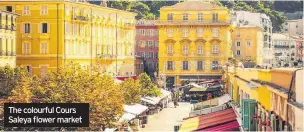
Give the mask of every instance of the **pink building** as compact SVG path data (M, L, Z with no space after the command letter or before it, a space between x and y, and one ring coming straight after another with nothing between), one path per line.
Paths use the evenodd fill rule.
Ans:
M144 57L145 63L145 67L147 71L151 73L159 71L158 70L158 29L156 25L154 24L155 22L155 20L138 20L136 24L136 55Z

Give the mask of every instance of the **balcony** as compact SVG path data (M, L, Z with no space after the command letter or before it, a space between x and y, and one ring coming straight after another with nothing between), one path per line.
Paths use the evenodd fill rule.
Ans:
M275 53L275 56L282 56L282 53Z
M89 21L89 17L83 16L74 16L73 19L76 20L83 21L87 21L85 22Z
M204 20L205 21L191 20L186 21L180 20L175 20L171 21L165 20L158 20L160 21L156 21L155 24L156 25L230 25L230 21L226 20L227 21L220 21Z
M289 48L289 46L285 45L274 45L274 48Z

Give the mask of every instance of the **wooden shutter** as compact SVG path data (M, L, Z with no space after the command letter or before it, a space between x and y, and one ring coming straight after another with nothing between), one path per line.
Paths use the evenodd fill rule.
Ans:
M168 70L167 69L167 61L165 61L164 64L164 71Z
M175 70L175 61L173 61L173 70Z
M50 33L51 29L51 24L49 23L47 23L47 33Z
M44 23L38 23L38 33L42 33L42 27L43 29L42 24Z
M191 62L193 61L188 61L188 70L191 70Z
M183 70L183 61L181 61L180 64L180 69Z
M25 28L24 30L25 26L24 23L21 23L20 26L20 33L25 33Z
M198 70L198 61L194 61L195 65L195 70Z
M255 131L256 129L256 125L255 121L251 121L251 116L253 116L256 112L255 113L256 107L256 101L252 99L243 99L242 102L242 124L243 128L247 130L248 131Z

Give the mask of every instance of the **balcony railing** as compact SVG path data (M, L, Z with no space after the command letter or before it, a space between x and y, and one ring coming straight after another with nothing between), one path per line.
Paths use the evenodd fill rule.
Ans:
M182 20L175 20L171 21L165 20L158 20L160 21L156 21L155 24L156 25L229 25L230 23L231 22L227 20L225 21L219 21L215 22L217 21L207 20L200 21L196 20L190 20L186 21Z
M89 17L83 16L74 16L74 20L87 21L89 21Z
M289 48L289 46L283 45L274 45L275 48Z

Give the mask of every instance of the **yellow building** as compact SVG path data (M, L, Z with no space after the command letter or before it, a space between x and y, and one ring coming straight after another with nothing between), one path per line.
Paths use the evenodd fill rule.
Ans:
M26 66L29 71L38 74L44 75L46 70L49 69L56 71L58 67L63 66L72 61L81 64L85 68L95 65L99 65L101 71L109 73L112 75L135 75L134 69L135 56L134 58L135 28L135 13L128 12L99 6L83 2L51 1L40 1L28 1L0 2L0 9L5 10L9 9L13 12L21 15L17 21L17 28L19 32L17 34L17 65L21 65Z
M226 7L222 7L205 2L197 1L187 1L171 6L162 7L160 10L160 19L157 24L159 28L159 73L167 78L167 87L171 87L174 85L182 85L184 81L195 81L205 79L219 79L221 76L221 66L225 64L231 55L231 36L230 11Z
M260 27L254 25L250 25L238 24L235 28L235 29L232 33L232 49L234 58L235 58L243 62L244 63L248 62L252 62L258 65L262 65L263 63L263 29Z
M6 11L4 11L0 9L0 67L4 67L4 66L8 65L11 67L15 67L16 63L16 18L20 15Z

